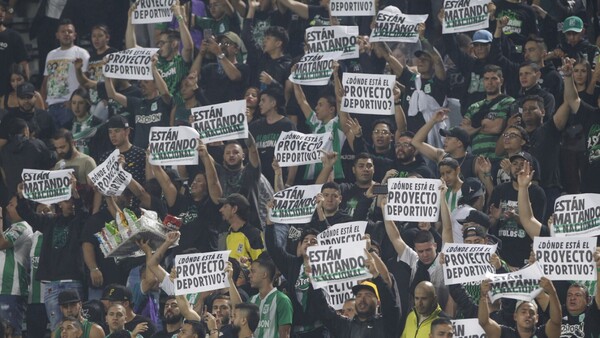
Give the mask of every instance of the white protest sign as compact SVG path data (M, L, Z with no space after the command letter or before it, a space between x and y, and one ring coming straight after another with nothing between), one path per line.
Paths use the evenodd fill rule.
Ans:
M104 196L120 196L122 193L130 182L132 178L131 174L121 168L118 164L118 158L120 154L119 150L115 149L108 157L107 159L88 174L88 177L91 181L99 190Z
M327 299L329 305L336 310L341 310L345 301L349 299L354 297L352 290L353 285L354 286L358 284L354 281L349 282L344 282L328 285L323 288L328 296Z
M372 277L365 265L365 257L366 241L359 241L361 242L345 243L333 245L317 246L311 246L307 248L307 253L312 274L311 279L312 284L315 289L323 288L328 285L343 282L355 281L367 279Z
M562 238L542 237L536 236L534 239L533 248L538 263L544 275L551 280L596 280L596 265L593 257L596 247L596 238L592 237L574 237Z
M375 0L331 0L329 1L331 15L335 17L338 16L371 16L375 15L376 11L375 4Z
M132 16L132 23L135 24L158 23L163 22L169 22L172 20L173 14L170 7L174 4L178 4L176 0L138 0L138 4Z
M475 30L485 29L489 27L488 10L488 0L444 0L444 18L442 24L442 33L445 34L474 31Z
M183 295L215 290L229 287L228 275L224 272L231 250L219 251L206 253L179 255L175 256L175 264L177 272L177 277L174 282L175 286L175 295Z
M275 146L274 155L281 167L287 167L321 162L322 151L330 147L332 133L314 134L305 134L294 131L290 131L281 133Z
M490 263L490 257L496 251L497 245L461 244L445 243L442 250L445 258L445 264L443 265L445 285L449 285L462 283L483 281L486 277L486 273L495 273L495 269Z
M295 186L279 191L274 194L274 205L269 216L270 220L275 223L292 224L302 224L309 223L316 208L316 196L321 190L322 184L315 184L317 185Z
M221 141L225 141L239 139L246 139L248 136L248 126L246 112L246 100L238 100L214 105L192 108L191 113L193 120L192 127L197 130L203 143L209 143Z
M334 57L336 60L340 60L358 58L359 56L358 37L359 33L358 26L314 26L316 27L311 27L306 30L306 54L313 53L322 53L343 52L343 54Z
M452 320L453 326L453 338L484 338L486 337L484 329L480 326L477 318L470 318L468 319Z
M357 222L338 223L328 228L317 235L317 238L319 245L325 245L356 242L358 241L362 241L366 230L367 225L367 221L355 221Z
M133 80L153 80L153 76L152 72L151 63L152 56L158 51L158 48L133 48L122 51L113 53L107 55L107 62L103 68L103 73L105 77Z
M344 52L340 51L329 53L312 53L303 55L299 61L294 67L288 79L295 84L317 86L327 85L333 72L333 62Z
M67 200L71 198L71 175L73 169L51 171L30 169L23 169L22 173L23 187L23 197L26 199L45 204L52 204Z
M185 126L178 127L151 127L149 138L149 147L150 153L149 158L149 162L154 165L198 165L198 154L197 150L199 134L195 129Z
M532 300L543 290L539 285L540 280L543 275L538 264L535 263L525 268L514 272L503 274L488 274L487 278L491 279L489 295L492 302L493 302L501 298L509 298L519 300Z
M558 198L555 203L553 225L550 227L553 237L580 236L595 236L600 235L600 194L576 194L574 195L565 195Z
M342 85L345 93L341 103L341 110L350 113L382 115L394 115L393 89L395 82L395 75L385 75L350 73L346 72L343 74Z
M435 222L439 220L441 193L439 189L442 182L438 179L404 178L394 178L388 180L388 198L384 213L386 220L417 222Z
M390 5L377 13L375 28L372 30L369 41L374 42L396 41L401 42L416 43L418 39L417 25L426 21L429 15L412 15L404 14L397 8Z

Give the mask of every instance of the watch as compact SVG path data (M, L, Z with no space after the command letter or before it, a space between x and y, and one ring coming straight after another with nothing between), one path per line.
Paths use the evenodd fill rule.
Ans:
M223 53L221 53L217 55L217 57L220 61L221 60L225 58L225 54Z

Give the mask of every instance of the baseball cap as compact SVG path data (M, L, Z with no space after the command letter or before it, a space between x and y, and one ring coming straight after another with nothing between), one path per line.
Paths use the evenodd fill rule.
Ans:
M34 96L35 92L35 88L32 84L28 82L24 82L18 86L16 91L18 99L19 98L28 98Z
M489 31L485 30L480 30L476 32L475 32L472 39L472 43L483 43L487 44L492 42L493 38L492 34Z
M441 136L448 137L453 137L457 138L462 142L465 149L470 145L470 137L467 132L463 129L459 127L454 127L450 129L439 129L439 132Z
M236 33L230 31L218 36L218 41L219 41L224 37L225 37L237 45L242 53L246 53L247 51L245 45L241 39Z
M126 118L120 115L114 115L108 120L107 125L108 128L129 128L129 124Z
M474 177L466 178L461 187L462 198L466 201L470 201L476 197L482 196L485 193L483 185L479 179Z
M118 285L114 284L105 288L102 295L101 300L116 301L132 301L133 296L131 290L123 285Z
M238 193L233 193L231 194L225 198L221 198L219 199L219 203L224 204L228 204L235 205L235 206L248 208L250 205L247 199L242 195Z
M461 220L457 220L458 223L462 224L472 222L470 223L475 223L486 228L486 229L490 227L491 223L488 215L480 211L476 210L471 210L469 214L466 218Z
M534 163L533 157L530 153L523 151L521 151L511 156L509 159L511 162L515 159L518 158L522 158L529 162L529 163L533 165Z
M563 25L562 32L565 33L570 31L577 32L577 33L582 32L583 28L583 23L582 19L576 16L572 16L567 18L563 21Z
M60 292L58 296L58 301L59 305L61 305L73 303L80 302L81 300L77 291L73 290L66 290L61 292Z
M417 57L421 57L423 55L427 56L431 58L432 56L430 52L423 50L419 50L414 53L414 55Z
M369 281L363 281L363 282L359 284L352 287L352 291L355 296L357 295L359 291L365 289L373 292L376 296L379 301L380 299L377 286L373 283Z
M479 225L472 225L474 226L469 226L464 229L463 232L463 239L467 239L466 238L475 236L480 237L485 239L487 234L486 230L483 226Z

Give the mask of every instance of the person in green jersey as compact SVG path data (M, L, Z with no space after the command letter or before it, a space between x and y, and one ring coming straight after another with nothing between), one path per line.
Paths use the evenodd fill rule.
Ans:
M458 201L462 195L461 189L463 182L460 176L461 170L459 162L457 160L450 157L446 157L439 162L438 166L440 174L440 178L445 182L448 188L446 192L444 197L446 200L451 213L457 207Z
M61 338L83 338L83 325L79 322L77 318L73 317L67 317L63 319L60 327L62 331Z
M80 337L85 338L102 338L105 334L102 327L85 319L82 314L82 303L78 293L73 290L67 290L62 292L58 296L58 301L60 306L60 310L64 318L75 318L81 326L82 334ZM59 338L64 337L63 330L65 329L64 320L62 324L53 332L53 338Z

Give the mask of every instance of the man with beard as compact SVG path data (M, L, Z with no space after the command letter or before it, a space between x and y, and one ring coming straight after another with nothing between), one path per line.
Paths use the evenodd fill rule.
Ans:
M101 326L86 319L82 314L82 303L80 298L76 291L72 290L68 290L61 292L58 296L58 301L60 305L60 310L64 318L77 320L82 331L81 338L100 338L104 337L104 332ZM66 326L62 325L54 332L53 337L58 338L63 337L63 331Z
M415 287L414 294L414 308L408 315L404 330L402 333L401 338L405 338L409 337L414 338L428 338L432 323L436 319L440 317L447 317L438 303L438 299L436 295L436 287L430 282L426 281L422 281Z
M461 123L461 127L471 136L472 144L472 151L474 155L481 155L490 158L498 158L495 153L496 143L502 131L510 109L514 101L514 99L501 93L501 89L504 81L502 71L500 67L493 65L486 65L483 77L483 82L486 94L486 98L480 101L474 103L470 106Z
M15 118L20 118L26 121L32 136L43 141L49 146L50 140L55 132L56 128L54 121L50 115L46 110L37 109L35 105L36 99L34 86L30 83L26 82L19 85L16 90L18 102L18 107L14 108L9 108L7 113L2 119L0 126L0 148L8 142L8 127ZM0 13L3 11L0 8ZM0 38L1 40L1 31Z
M259 310L257 306L253 304L241 303L236 305L233 313L232 320L232 325L234 336L241 338L253 337L254 331L258 328L259 320ZM211 333L211 338L214 336Z
M213 300L212 307L212 313L215 318L216 322L217 328L220 332L219 337L232 337L231 331L232 329L230 315L231 317L232 305L229 296L225 295L219 295ZM230 282L230 291L232 287L237 288L234 283L231 275ZM233 269L231 269L231 274L233 274ZM230 274L228 271L228 277Z
M546 196L542 188L536 184L531 184L533 174L531 168L534 159L528 152L520 152L508 158L511 162L510 171L511 181L499 185L494 189L490 201L490 218L492 226L490 232L501 240L504 248L510 248L502 251L502 256L510 267L515 270L527 265L530 254L530 249L535 236L549 236L548 228L538 223L528 222L522 222L519 216L523 213L518 211L523 204L518 202L521 195L526 192L530 197L534 218L543 221L546 207Z
M373 179L374 171L373 157L367 153L361 153L356 155L352 171L356 179L355 183L341 183L339 186L342 199L340 209L345 210L347 214L355 220L366 220L369 209L372 203L373 199L365 196L365 193L374 183ZM336 162L337 157L337 153L330 154L322 156L323 168L316 181L316 184L324 184L327 180Z
M418 154L416 148L412 145L412 141L415 134L409 131L400 133L395 146L396 156L396 160L394 161L385 160L380 164L376 162L375 166L383 165L385 168L385 173L393 169L397 171L397 174L393 177L407 177L410 175L418 174L423 178L434 178L433 174L427 166L421 156L417 156Z
M151 338L170 338L179 333L183 325L183 317L180 310L177 302L175 296L169 294L165 302L164 308L163 319L164 329L161 331L154 334Z
M83 196L86 197L85 193L91 193L92 185L88 177L89 173L96 168L96 163L93 158L80 152L75 145L72 133L66 129L61 129L55 133L52 139L52 143L56 151L58 159L59 160L54 167L53 170L73 169L75 177L79 183L78 189Z
M370 253L365 250L367 257L365 264L373 278L352 287L352 291L356 299L355 304L356 315L351 319L338 314L335 310L328 305L324 292L318 290L316 291L311 288L311 293L317 298L320 308L319 315L327 327L335 337L341 338L360 337L398 337L398 331L400 315L400 310L396 302L396 298L382 277ZM380 313L376 312L378 307L380 307Z

